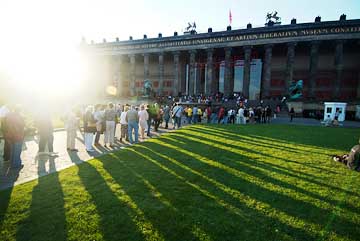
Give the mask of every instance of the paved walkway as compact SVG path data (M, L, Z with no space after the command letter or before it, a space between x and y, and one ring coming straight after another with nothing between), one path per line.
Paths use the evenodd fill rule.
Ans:
M3 152L3 140L0 146L0 190L32 180L36 179L41 176L47 175L51 173L55 172L91 159L98 156L123 148L130 143L121 143L117 140L113 148L106 148L102 146L93 148L97 151L89 153L85 149L82 133L78 132L75 145L79 152L68 152L66 149L66 132L62 130L54 132L54 151L59 153L57 157L50 157L46 155L37 156L38 148L38 142L37 137L30 137L26 138L21 156L24 167L20 170L15 170L10 168L10 162L5 162L2 160ZM159 132L152 132L152 137L155 137L172 130L172 124L169 124L170 129L159 128ZM116 136L120 136L120 126L117 126L117 132ZM104 135L101 135L100 143L103 143ZM139 137L139 142L145 141L148 137L143 140Z
M125 147L128 143L123 143L117 142L114 148L110 148L98 147L94 153L90 153L86 152L82 135L79 131L76 141L76 147L80 150L77 152L68 152L66 149L66 131L58 131L54 133L54 150L59 153L57 157L47 157L49 156L36 157L38 149L38 141L35 136L27 138L23 147L22 158L24 166L21 170L14 170L9 167L10 162L3 162L2 157L2 153L3 143L0 144L0 190L16 185L32 180L37 179L38 177L46 175L89 160L93 158ZM321 126L320 121L312 119L300 118L296 118L291 122L286 118L281 117L271 121L272 124L281 124L302 125ZM343 123L343 127L347 127L360 128L360 122L347 121ZM152 132L152 136L158 136L172 129L172 125L170 124L170 129L167 130L160 128L158 133ZM120 129L118 125L116 136L120 136L119 129ZM100 143L103 143L103 139L100 139ZM144 140L138 139L141 141L146 141Z

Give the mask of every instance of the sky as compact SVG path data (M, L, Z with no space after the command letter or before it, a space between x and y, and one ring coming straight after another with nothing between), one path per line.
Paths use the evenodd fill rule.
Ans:
M232 29L243 28L250 22L255 27L264 25L267 12L277 11L282 20L282 24L288 24L292 18L296 18L298 23L312 22L316 16L321 16L323 21L338 20L340 15L345 13L348 19L360 19L360 0L303 0L299 1L281 0L266 1L254 0L181 0L177 1L163 0L36 0L0 0L0 71L7 72L17 81L27 88L36 84L51 88L61 88L72 82L71 78L78 75L78 57L76 48L83 36L88 41L93 40L100 43L104 37L108 42L115 41L116 36L125 41L132 35L135 39L142 38L144 33L149 37L156 37L160 32L165 36L171 36L175 30L181 34L188 22L196 22L198 32L206 32L208 27L212 27L214 31L225 30L229 22L229 9L232 13ZM63 86L53 84L59 82L64 83ZM50 78L57 81L49 81Z

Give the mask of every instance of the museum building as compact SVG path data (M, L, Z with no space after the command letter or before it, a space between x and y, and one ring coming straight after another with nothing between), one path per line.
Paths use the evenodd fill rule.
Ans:
M360 99L360 20L346 20L346 15L342 15L338 21L330 21L322 22L320 17L316 17L314 22L308 23L298 23L293 18L290 24L268 24L264 27L254 28L249 23L246 29L233 29L229 25L226 31L214 32L209 28L207 33L197 33L195 29L180 35L176 32L171 37L163 37L160 32L156 38L145 37L136 40L131 37L126 41L121 41L117 38L114 42L108 42L104 39L102 43L82 43L82 53L86 56L87 80L95 90L105 93L106 87L113 86L116 90L119 97L141 96L143 92L144 80L150 80L154 91L158 95L196 95L201 94L210 95L219 92L230 95L234 92L240 93L250 100L269 99L276 99L291 95L289 88L302 79L301 99L312 101L338 100L352 102Z

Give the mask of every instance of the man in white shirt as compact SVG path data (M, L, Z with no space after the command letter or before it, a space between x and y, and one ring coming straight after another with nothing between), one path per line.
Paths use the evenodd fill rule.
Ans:
M124 111L122 111L120 117L121 133L120 142L122 142L122 140L124 137L127 142L128 140L128 124L126 120L126 115L128 110L128 106L125 106L124 109Z
M244 111L243 107L240 107L239 111L238 109L239 120L240 118L240 124L246 124L245 116L244 115Z

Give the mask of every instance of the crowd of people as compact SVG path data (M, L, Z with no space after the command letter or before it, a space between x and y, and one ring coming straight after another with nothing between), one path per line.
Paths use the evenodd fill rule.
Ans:
M66 114L63 119L65 128L67 135L67 149L70 153L78 151L75 144L76 137L79 130L83 132L86 151L91 152L95 151L94 147L114 148L114 143L118 141L129 144L138 143L139 139L145 139L145 135L151 138L151 126L153 126L153 131L157 132L162 123L162 128L168 129L172 123L171 128L180 128L184 124L210 123L215 124L239 124L241 125L259 123L270 123L272 118L280 111L279 106L273 111L270 106L263 106L261 102L255 107L246 107L246 102L240 101L239 105L211 104L183 103L175 102L171 105L167 104L160 105L156 103L136 105L107 103L107 105L102 104L90 105L84 108L74 108ZM15 168L22 167L21 152L25 134L25 122L18 107L6 108L0 112L2 134L5 141L4 152L4 161L11 161L11 165ZM37 130L38 140L38 155L46 155L55 156L58 154L53 150L54 132L51 115L47 112L43 110L34 121ZM290 118L293 118L294 110L290 109ZM104 137L102 143L100 143L100 138L102 134ZM121 130L116 132L117 127Z

